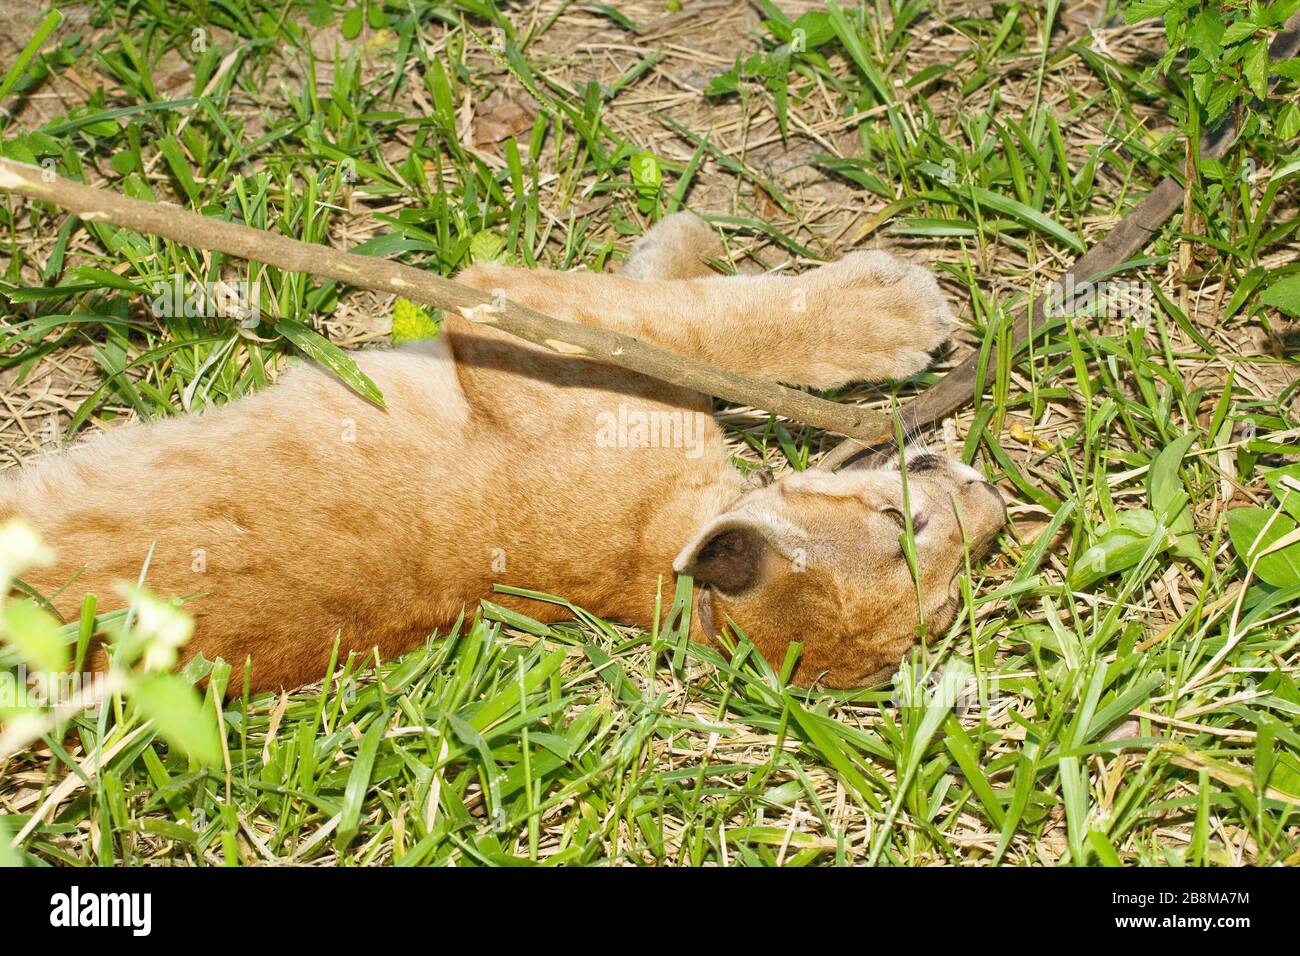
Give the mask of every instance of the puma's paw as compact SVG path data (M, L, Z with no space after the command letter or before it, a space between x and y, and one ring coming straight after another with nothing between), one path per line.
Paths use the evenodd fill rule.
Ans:
M901 335L891 334L886 337L915 349L930 351L944 344L955 329L956 317L933 271L927 266L903 260L883 251L854 252L815 271L818 278L844 299L840 310L865 318L877 316L898 324Z
M815 309L832 318L836 345L855 358L852 378L903 378L925 369L930 361L930 354L948 340L957 324L955 315L933 272L925 266L903 260L883 251L855 252L806 274L810 283L809 294L816 299Z
M709 225L693 213L681 212L665 217L635 242L620 271L621 275L639 280L682 279L712 275L706 260L722 258L724 250L719 236Z

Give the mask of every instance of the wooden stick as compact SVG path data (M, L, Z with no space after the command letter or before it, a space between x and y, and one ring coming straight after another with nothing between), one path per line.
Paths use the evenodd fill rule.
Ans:
M801 423L869 442L891 427L889 417L868 408L835 403L776 383L741 375L649 344L623 334L577 323L559 320L511 302L495 301L479 290L397 262L345 252L187 211L173 204L146 202L67 180L40 168L0 158L0 189L71 210L85 220L102 222L290 271L326 277L357 287L398 294L420 303L462 315L468 320L492 326L561 354L586 357L739 404L756 407Z
M1060 288L1081 287L1100 278L1138 253L1185 202L1184 187L1174 176L1167 176L1097 244L1075 261L1058 283ZM980 369L980 356L978 349L936 383L897 410L904 434L914 434L952 414L972 399ZM893 441L893 429L865 442L852 435L820 460L819 467L832 470L856 458L872 455L873 447ZM1030 308L1019 312L1012 330L1013 350L1018 348L1045 332L1045 296L1037 297ZM1300 13L1292 17L1270 45L1269 56L1274 62L1295 56L1300 49ZM1218 159L1225 155L1237 137L1236 123L1230 119L1200 141L1200 156ZM988 367L995 367L997 351L995 347L989 351Z

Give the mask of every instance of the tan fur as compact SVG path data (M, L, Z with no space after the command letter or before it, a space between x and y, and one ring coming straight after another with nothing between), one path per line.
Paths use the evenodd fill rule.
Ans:
M649 626L658 582L692 570L701 586L695 637L732 620L778 666L791 639L806 644L796 679L848 687L892 665L914 640L918 604L889 509L901 507L901 475L896 469L794 475L755 490L731 466L707 398L592 361L558 355L449 315L443 335L429 343L356 355L385 396L387 410L376 409L315 366L296 367L264 392L207 413L102 433L63 454L47 456L0 483L0 520L18 514L42 530L60 561L28 582L54 597L55 606L72 617L84 591L113 606L115 581L134 581L153 547L146 585L157 594L185 596L198 628L188 650L241 665L251 656L254 688L294 687L322 676L336 634L343 650L398 655L488 597L547 621L564 616L555 606L492 594L494 582L559 594L605 618ZM745 373L816 387L913 374L950 332L951 316L931 273L881 253L858 253L796 277L713 276L704 262L721 254L714 234L693 216L668 217L638 242L621 276L472 266L459 279L556 316L610 328ZM973 543L985 545L1004 523L1002 500L968 468L946 460L909 478L913 510L926 517L917 536L927 625L942 629L956 611L949 586L963 562L957 506ZM659 447L635 447L637 414L653 416Z

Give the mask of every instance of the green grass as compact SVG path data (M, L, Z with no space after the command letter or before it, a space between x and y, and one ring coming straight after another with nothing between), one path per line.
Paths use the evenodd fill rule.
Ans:
M689 62L654 32L660 4L523 9L485 2L101 3L85 23L62 23L20 72L0 63L5 152L135 195L168 200L313 242L347 242L448 275L475 256L498 255L529 265L604 268L659 214L694 207L723 230L739 267L805 263L875 242L933 259L966 320L970 347L1001 346L950 444L1016 495L1012 532L963 578L964 613L887 686L848 693L792 688L743 641L732 659L685 641L673 582L664 582L662 627L645 634L590 618L547 626L493 606L397 662L345 661L322 684L285 697L240 695L241 671L217 667L215 684L236 689L219 711L226 752L205 770L112 699L0 765L0 826L18 831L61 781L85 773L16 852L32 863L663 864L1262 864L1300 861L1300 760L1296 548L1261 556L1238 505L1263 507L1280 532L1296 514L1274 470L1298 456L1294 334L1265 291L1296 272L1297 170L1280 97L1262 105L1232 155L1197 168L1189 209L1118 275L1151 288L1149 323L1102 315L1059 321L1031 349L1006 347L1013 312L1167 173L1182 174L1188 119L1181 82L1145 72L1164 50L1160 26L1110 28L1106 45L1070 31L1053 4L1010 6L987 19L928 1L826 6L803 20L770 4L733 72L734 42L721 44L707 98L653 100ZM11 408L0 434L11 459L24 459L52 440L125 416L155 418L232 400L269 382L285 352L383 339L389 304L313 278L240 262L2 200L0 372ZM139 292L173 273L261 283L263 324L250 335L229 318L154 319ZM811 429L719 408L742 467L806 468L835 440ZM464 114L498 92L527 107L518 131L492 144L466 143ZM937 379L934 371L894 387L841 389L832 398L887 403ZM613 30L609 59L570 50L567 37ZM671 43L707 41L708 14ZM931 684L970 691L909 698L907 688ZM88 755L129 740L98 773ZM40 93L78 91L75 107ZM796 176L773 160L803 155Z

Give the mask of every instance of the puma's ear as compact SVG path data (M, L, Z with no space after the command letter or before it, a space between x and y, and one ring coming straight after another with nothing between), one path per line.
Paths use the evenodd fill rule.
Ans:
M768 544L762 526L750 520L732 515L724 515L709 523L678 556L674 562L674 570L680 573L690 574L698 584L710 586L723 594L734 594L745 590L757 582Z

